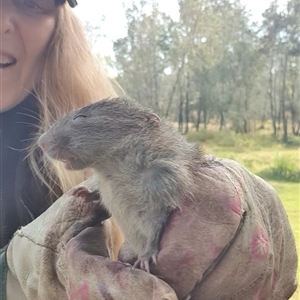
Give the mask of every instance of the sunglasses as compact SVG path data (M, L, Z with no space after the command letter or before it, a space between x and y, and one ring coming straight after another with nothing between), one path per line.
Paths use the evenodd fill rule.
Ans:
M67 0L67 2L68 2L71 7L74 8L78 4L76 0ZM55 4L57 5L64 4L66 1L66 0L55 0Z
M7 0L12 2L16 7L27 13L34 14L43 14L51 12L55 9L56 6L64 4L67 1L72 8L73 8L78 5L77 4L77 0L47 0L49 1L41 0ZM6 0L0 0L0 2L4 1L8 1Z

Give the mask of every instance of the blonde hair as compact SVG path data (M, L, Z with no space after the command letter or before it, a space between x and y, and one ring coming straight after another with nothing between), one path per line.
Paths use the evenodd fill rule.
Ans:
M63 5L57 8L57 16L56 27L45 55L45 62L43 72L40 81L35 88L35 92L40 103L41 107L40 119L41 118L39 134L47 130L52 123L64 114L97 100L108 97L117 96L112 82L107 75L96 56L93 55L86 37L85 32L83 27L68 5ZM58 178L61 188L65 192L83 180L84 176L83 172L68 171L63 167L61 163L44 160L44 168L47 169L48 176ZM30 159L35 172L40 178L42 174L37 168L34 158L34 151L37 145L35 140L30 151ZM44 178L41 178L45 184L49 185L49 182L45 182Z
M48 129L51 124L57 119L63 115L73 110L97 100L104 98L116 96L115 85L109 78L100 63L99 58L93 55L83 27L68 5L63 5L57 8L56 27L45 55L45 62L40 82L35 86L35 92L39 101L41 106L39 135ZM87 178L84 172L67 171L61 163L51 162L44 159L44 168L43 173L38 167L35 157L35 152L37 148L37 138L32 144L29 153L30 162L35 173L50 189L53 194L51 182L58 180L58 184L64 193ZM113 228L115 235L112 243L119 244L122 242L121 236L117 234L118 230L116 223L112 222ZM47 181L43 174L47 174Z

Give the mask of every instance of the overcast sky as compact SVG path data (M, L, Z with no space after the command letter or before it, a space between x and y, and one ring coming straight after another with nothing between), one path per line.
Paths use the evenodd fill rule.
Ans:
M101 55L112 55L112 41L117 39L126 35L126 20L122 3L131 3L133 0L77 0L78 5L74 10L77 16L83 21L89 21L95 24L99 24L99 21L104 14L106 20L101 23L101 33L106 35L106 37L99 39L96 49L101 49ZM260 21L262 13L269 7L271 0L240 0L246 5L247 8L251 13L253 21ZM178 7L177 0L158 0L159 5L161 10L168 14L174 19L178 19Z

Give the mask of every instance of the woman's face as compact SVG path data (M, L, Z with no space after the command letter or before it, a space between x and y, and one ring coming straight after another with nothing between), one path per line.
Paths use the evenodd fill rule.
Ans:
M55 25L55 16L56 8L54 4L54 0L0 0L0 57L0 111L6 110L16 105L23 100L26 95L30 92L39 78L41 73L47 46L54 31Z

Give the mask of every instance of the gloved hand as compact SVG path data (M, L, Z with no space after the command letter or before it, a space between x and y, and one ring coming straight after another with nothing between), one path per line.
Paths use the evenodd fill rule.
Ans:
M178 299L205 300L225 299L238 300L251 300L255 299L272 300L290 299L297 287L297 252L292 230L285 211L275 190L261 179L248 171L239 164L231 160L223 159L217 159L209 155L199 168L199 189L196 200L185 198L184 206L172 212L165 227L160 243L160 248L157 258L157 265L151 264L150 269L151 273L162 279L170 285L177 294ZM119 260L133 263L136 258L134 253L125 242L119 254Z
M199 168L201 187L197 196L199 201L186 199L184 207L171 214L161 239L157 266L152 266L151 270L157 277L140 270L132 270L131 265L111 260L118 251L112 232L113 227L109 219L100 223L107 215L100 202L94 201L78 192L75 197L68 193L63 196L35 221L18 231L8 247L7 256L9 269L8 280L8 300L38 299L47 300L75 299L85 300L118 299L122 300L135 299L196 299L208 300L217 299L249 300L256 299L272 300L277 299L289 299L297 288L296 272L297 268L297 255L294 237L286 214L278 196L274 189L258 177L249 172L236 162L224 159L220 160L206 160ZM126 248L121 251L120 260L131 261L132 253ZM84 182L85 186L94 191L93 182Z
M167 284L156 277L138 269L132 269L131 265L112 260L117 254L120 244L120 238L114 234L113 224L110 219L104 220L110 215L102 208L100 200L91 199L75 187L75 188L61 197L43 214L31 223L16 232L7 249L7 261L9 270L7 276L7 300L39 299L48 300L83 299L87 300L116 299L157 299L176 300L177 298L174 292ZM95 190L95 185L91 178L82 184L90 190Z

